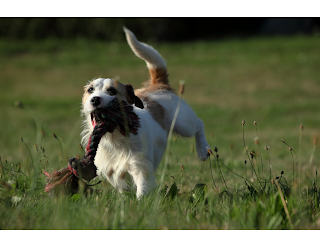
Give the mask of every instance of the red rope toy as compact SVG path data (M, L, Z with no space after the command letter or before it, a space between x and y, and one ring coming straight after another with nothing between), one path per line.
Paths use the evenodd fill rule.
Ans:
M140 118L133 111L133 106L127 103L126 101L114 99L104 108L97 108L91 115L94 125L94 129L90 136L86 149L85 155L80 160L73 157L68 161L68 166L61 169L50 174L45 172L48 181L45 187L45 192L56 193L61 191L65 194L74 194L78 192L79 188L79 179L83 179L89 181L98 175L96 173L97 168L94 164L94 160L99 143L101 139L106 132L112 133L117 128L123 136L128 137L130 132L131 133L137 136L140 125ZM87 183L84 184L88 187Z

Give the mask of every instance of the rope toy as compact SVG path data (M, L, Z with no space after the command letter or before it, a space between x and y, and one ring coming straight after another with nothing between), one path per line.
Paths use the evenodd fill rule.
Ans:
M94 163L94 160L99 143L101 139L106 132L113 133L116 127L123 136L128 137L130 132L131 133L137 136L140 125L140 118L133 111L133 106L122 100L114 99L104 108L98 108L91 114L92 122L94 129L90 136L86 149L86 151L82 159L78 159L73 156L68 162L68 166L51 173L45 172L47 183L44 191L53 194L61 191L65 194L76 194L79 189L79 179L85 183L85 191L89 185L81 179L88 181L97 176L96 171L97 169Z

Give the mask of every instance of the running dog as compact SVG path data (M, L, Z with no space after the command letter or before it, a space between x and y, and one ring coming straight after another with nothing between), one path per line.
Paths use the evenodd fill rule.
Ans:
M131 31L124 27L124 31L128 43L135 55L145 61L150 75L149 81L145 83L143 87L136 90L129 84L123 84L115 80L99 78L91 81L85 87L84 94L82 100L82 113L84 117L84 128L82 134L82 144L87 143L89 137L93 130L96 123L92 113L98 108L106 107L108 103L116 98L125 101L133 106L133 110L140 119L140 125L137 136L132 134L127 137L123 136L116 128L113 133L106 133L102 138L99 144L94 162L97 168L97 174L100 179L106 179L120 192L129 189L127 183L124 179L123 173L128 173L132 179L132 183L136 190L136 195L138 199L156 187L154 175L166 149L169 130L178 104L179 98L169 84L166 62L154 48L146 44L139 42ZM209 146L205 137L203 123L182 99L179 111L174 125L173 132L184 137L195 137L197 154L199 159L203 161L207 159Z

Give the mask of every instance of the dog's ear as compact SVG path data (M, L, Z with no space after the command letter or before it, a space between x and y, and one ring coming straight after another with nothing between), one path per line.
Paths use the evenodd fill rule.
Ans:
M134 91L132 85L128 84L125 85L126 89L126 98L128 102L129 103L131 104L135 104L135 106L140 108L143 109L144 107L143 103L142 102L139 97L137 97L134 93Z

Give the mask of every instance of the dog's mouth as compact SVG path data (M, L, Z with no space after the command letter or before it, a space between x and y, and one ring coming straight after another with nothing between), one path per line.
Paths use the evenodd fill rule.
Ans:
M93 112L91 112L90 116L91 114L91 122L94 128L98 123L102 122L106 121L105 120L102 115L100 111L102 109L98 109L94 110Z
M91 114L91 122L94 128L97 124L97 123L93 112Z
M94 129L99 128L106 128L108 132L112 133L117 128L123 136L127 137L131 133L137 136L140 125L140 119L138 115L133 111L133 107L125 101L114 100L109 103L107 107L94 109L90 114L91 122Z
M95 118L94 117L94 116L92 111L90 115L91 115L91 121L93 128L96 127L97 123Z

